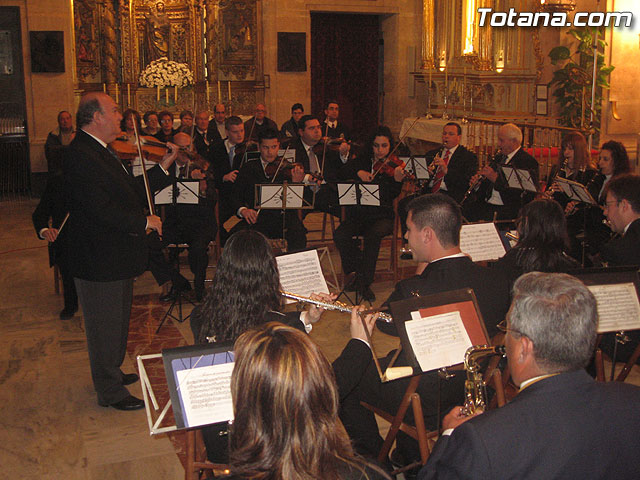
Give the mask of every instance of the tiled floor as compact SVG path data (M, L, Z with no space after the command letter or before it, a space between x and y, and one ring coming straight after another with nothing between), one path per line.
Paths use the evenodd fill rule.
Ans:
M0 202L0 406L0 478L79 479L184 479L182 464L184 447L181 434L150 436L145 411L123 412L98 406L91 382L82 317L78 313L72 320L62 321L57 317L62 305L62 297L54 294L52 270L48 266L46 244L36 238L30 219L36 200ZM156 329L167 307L157 301L159 289L148 272L136 280L128 353L122 369L126 372L136 371L136 355L158 353L164 348L190 344L192 339L188 323L166 322L157 335ZM349 334L347 314L327 312L311 334L329 358L334 359L346 344ZM167 397L161 362L147 363L147 369L162 406ZM380 277L373 287L379 301L385 299L394 284L389 277ZM379 356L395 347L397 340L377 332L375 340ZM319 227L322 217L313 213L305 222L315 230ZM140 382L129 387L133 395L141 396ZM407 261L404 270L408 276L414 267ZM640 384L638 372L634 369L632 382ZM334 266L339 269L339 260L333 251ZM385 248L380 255L388 259L389 248ZM318 238L320 233L313 233L311 238Z

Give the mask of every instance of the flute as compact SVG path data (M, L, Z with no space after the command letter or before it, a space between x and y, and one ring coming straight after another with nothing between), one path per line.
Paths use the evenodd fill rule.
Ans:
M281 295L288 298L302 302L312 304L327 310L335 310L350 313L353 307L351 307L341 302L336 301L334 302L326 302L318 300L314 300L308 297L303 296L284 291L280 291ZM366 310L359 313L362 315L373 313L379 313L378 319L382 320L387 323L393 323L393 318L388 314L373 309L371 310Z

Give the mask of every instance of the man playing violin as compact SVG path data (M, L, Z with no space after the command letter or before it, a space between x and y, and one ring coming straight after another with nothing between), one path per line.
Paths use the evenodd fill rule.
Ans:
M302 163L306 174L304 179L305 183L317 185L314 208L317 210L330 213L336 216L340 215L337 192L334 184L338 177L338 173L348 159L348 154L341 156L334 149L330 149L322 140L322 128L317 117L310 115L303 115L298 123L298 136L291 144L290 148L294 150L296 162Z
M234 210L237 216L242 220L231 230L230 234L242 229L251 228L258 230L269 238L282 238L284 221L284 235L287 242L289 252L300 250L306 247L306 232L296 210L286 210L283 215L282 210L262 209L255 209L255 186L260 184L279 183L283 180L283 165L289 162L278 157L280 145L277 130L269 129L262 132L259 138L259 145L260 159L245 162L237 175L233 191ZM302 183L305 176L304 170L299 164L289 169L290 179L293 183ZM276 172L275 177L271 177L266 173L268 169Z
M83 312L93 383L101 406L111 406L120 410L132 410L144 407L144 401L130 395L125 386L138 380L137 374L124 374L120 369L125 356L134 278L145 271L148 261L148 247L145 231L149 229L162 233L162 223L159 217L145 213L145 193L141 179L133 178L114 153L106 147L120 132L121 115L112 97L102 93L92 92L82 98L78 108L77 119L78 131L64 163L65 188L69 210L69 218L65 227L71 252L70 266ZM159 164L148 171L151 189L163 188L168 182L166 170L173 162L177 153L171 149Z
M347 217L335 232L334 241L340 253L343 271L346 275L355 273L354 279L344 288L355 290L366 300L371 302L375 300L375 296L370 287L374 280L375 268L382 238L392 233L394 217L393 201L400 193L405 173L402 166L388 165L391 160L388 156L393 147L392 135L388 127L380 126L376 130L361 155L349 161L339 174L341 180L353 182L372 183L379 186L380 206L359 206L347 207ZM363 234L364 239L363 250L360 249L358 240L352 237ZM388 173L381 173L383 169Z
M189 245L188 252L188 259L191 271L194 275L194 287L196 300L200 301L203 297L206 272L209 259L207 250L209 244L215 237L217 227L215 212L216 193L213 182L213 174L208 168L207 161L192 150L192 142L188 133L180 132L174 136L174 143L181 148L176 158L175 165L170 168L169 172L175 187L180 180L198 179L199 183L191 187L198 196L198 204L179 204L166 206L163 239L165 244L174 244L185 243Z

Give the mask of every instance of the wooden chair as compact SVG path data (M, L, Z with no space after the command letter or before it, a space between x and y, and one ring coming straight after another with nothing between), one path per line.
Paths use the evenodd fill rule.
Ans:
M186 446L187 450L186 455L185 476L185 480L200 480L203 478L213 478L229 474L229 470L228 465L211 463L206 458L206 452L202 438L201 430L188 430L185 432L186 438Z

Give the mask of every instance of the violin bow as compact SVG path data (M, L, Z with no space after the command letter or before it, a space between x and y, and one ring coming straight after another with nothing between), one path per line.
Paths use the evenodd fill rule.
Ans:
M408 134L412 129L421 117L422 116L418 116L413 122L403 135L399 140L392 151L388 154L385 160L382 164L373 174L372 181L381 170L384 165L389 162L389 160L395 152L404 141Z
M155 209L151 193L149 181L147 173L146 168L144 157L142 149L141 139L139 133L136 120L134 123L134 132L136 139L136 144L138 152L139 157L141 162L143 179L147 201L147 205L150 213L150 215L155 215Z

